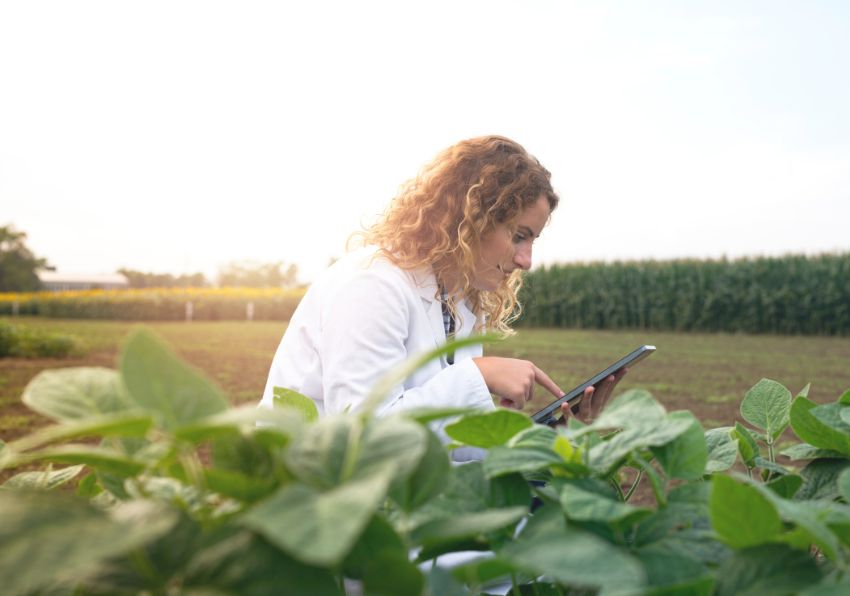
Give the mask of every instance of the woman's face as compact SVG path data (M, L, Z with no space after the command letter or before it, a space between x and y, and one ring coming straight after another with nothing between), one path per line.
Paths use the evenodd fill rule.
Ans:
M532 243L540 234L550 215L549 203L544 195L531 205L522 211L512 227L505 223L497 224L493 230L482 237L480 254L474 273L473 286L480 291L494 291L516 269L529 270L532 264Z

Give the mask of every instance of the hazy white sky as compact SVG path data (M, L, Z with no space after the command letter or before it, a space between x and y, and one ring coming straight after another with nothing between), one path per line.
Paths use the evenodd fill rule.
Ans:
M11 223L29 234L29 246L61 271L99 273L123 267L158 272L203 272L213 278L220 264L239 259L295 262L308 282L334 256L342 255L348 234L381 211L399 185L442 148L466 137L494 133L516 138L550 170L563 202L535 249L536 262L751 255L850 250L850 3L839 1L599 1L303 2L111 1L3 2L0 6L0 225Z

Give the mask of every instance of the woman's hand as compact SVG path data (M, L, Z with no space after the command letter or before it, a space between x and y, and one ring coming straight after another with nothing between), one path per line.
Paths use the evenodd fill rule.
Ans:
M500 406L520 410L534 397L535 384L540 384L557 398L565 393L542 370L529 361L510 358L485 356L473 358L480 371L489 391L500 398Z
M579 420L585 423L589 423L593 421L604 408L611 396L615 387L626 373L628 369L624 368L605 379L595 386L588 387L584 392L579 405L577 413L573 414L570 404L566 403L561 405L562 415L562 420L566 421L570 416L574 416Z

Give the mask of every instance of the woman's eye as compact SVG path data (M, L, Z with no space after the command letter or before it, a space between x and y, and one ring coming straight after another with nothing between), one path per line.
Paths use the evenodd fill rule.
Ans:
M523 234L519 233L514 235L514 239L513 239L515 243L519 243L527 239L527 236Z

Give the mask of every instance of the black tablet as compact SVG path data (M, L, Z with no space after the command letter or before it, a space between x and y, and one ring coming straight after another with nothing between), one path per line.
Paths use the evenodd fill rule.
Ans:
M655 346L649 345L643 345L576 387L537 412L532 415L533 422L551 425L560 419L560 406L565 402L570 403L572 408L576 408L580 402L586 388L598 384L606 378L623 368L636 364L651 354L656 350Z

